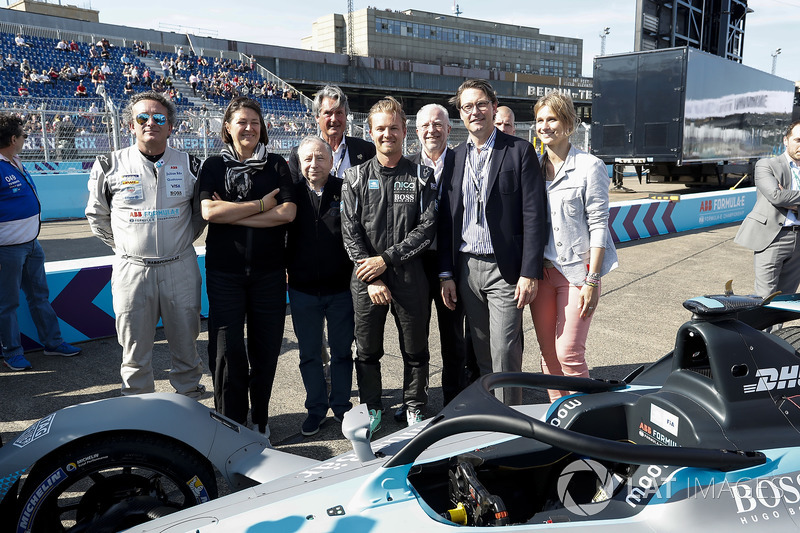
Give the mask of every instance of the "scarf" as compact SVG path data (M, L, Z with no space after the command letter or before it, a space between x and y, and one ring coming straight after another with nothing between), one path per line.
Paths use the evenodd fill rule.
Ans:
M238 202L246 199L250 192L252 184L251 175L253 173L262 170L266 162L268 153L264 144L260 142L256 147L252 156L243 162L239 161L236 151L232 145L226 144L221 152L226 168L225 184L227 192L231 201Z

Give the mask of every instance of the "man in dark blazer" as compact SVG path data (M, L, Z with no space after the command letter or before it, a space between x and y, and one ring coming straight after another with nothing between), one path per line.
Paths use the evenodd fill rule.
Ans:
M350 112L347 96L338 86L329 85L320 89L315 95L312 110L319 127L320 135L331 147L334 153L333 174L341 179L345 170L362 163L374 157L376 150L373 143L356 137L346 136L347 118ZM303 181L297 154L297 146L291 150L288 162L294 183Z
M800 201L800 121L795 121L788 128L784 138L785 152L781 156L758 160L755 167L755 183L757 190L757 198L755 206L742 223L734 242L754 251L755 281L755 294L765 297L774 292L796 293L800 282L800 218L797 213Z
M454 170L450 181L442 181L438 231L441 287L444 303L452 310L460 298L468 317L476 357L481 374L521 370L523 345L522 310L534 299L543 271L543 253L547 240L547 207L544 184L535 151L530 143L496 130L494 120L498 104L495 91L486 80L468 80L462 84L451 101L458 109L469 134L468 140L455 149ZM517 388L495 390L497 397L509 405L521 403L521 390Z
M422 254L423 264L429 285L429 297L428 306L435 304L439 331L442 362L442 390L445 406L466 386L465 363L466 346L464 331L465 317L463 307L460 302L456 302L455 310L451 310L446 307L442 298L439 283L439 264L436 239L430 248ZM448 148L447 143L451 128L447 110L439 104L429 104L422 107L416 115L416 125L417 135L421 145L421 151L407 157L415 164L420 164L433 168L437 185L443 181L451 181L455 161L454 152ZM395 415L396 420L405 420L405 413L398 411Z

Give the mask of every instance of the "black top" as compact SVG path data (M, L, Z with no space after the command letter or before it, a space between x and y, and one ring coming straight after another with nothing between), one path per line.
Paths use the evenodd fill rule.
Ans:
M288 283L291 288L307 294L326 295L348 291L353 266L344 249L341 228L341 213L340 209L342 180L330 175L320 197L309 188L305 180L294 185L294 195L297 206L297 213L294 221L289 225L287 245Z
M235 273L245 273L285 268L285 241L287 224L269 228L252 228L229 224L209 223L206 241L206 269ZM267 161L263 169L251 175L252 187L245 201L256 200L277 188L281 189L276 198L278 204L295 201L293 194L291 176L285 160L277 154L269 153ZM212 193L217 192L223 200L232 201L225 187L226 168L222 156L212 156L204 162L199 175L200 200L212 199Z

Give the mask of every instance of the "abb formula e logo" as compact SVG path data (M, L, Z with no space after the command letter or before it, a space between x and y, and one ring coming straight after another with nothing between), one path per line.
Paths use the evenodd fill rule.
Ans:
M744 393L760 392L774 390L792 389L798 387L798 376L800 373L800 365L792 365L779 368L766 368L758 369L755 375L757 382L743 386Z

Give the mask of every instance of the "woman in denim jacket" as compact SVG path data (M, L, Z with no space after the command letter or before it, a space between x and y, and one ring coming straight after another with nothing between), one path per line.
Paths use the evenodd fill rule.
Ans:
M532 316L542 357L542 369L545 374L588 377L585 349L590 323L598 304L601 291L601 277L618 266L617 255L608 227L610 182L605 165L597 158L572 146L568 140L578 122L571 97L553 92L538 100L535 106L536 132L546 150L540 161L546 185L550 218L550 237L544 253L545 261L544 276L531 307ZM571 392L550 390L551 402Z

